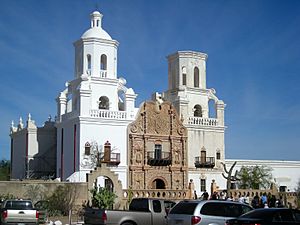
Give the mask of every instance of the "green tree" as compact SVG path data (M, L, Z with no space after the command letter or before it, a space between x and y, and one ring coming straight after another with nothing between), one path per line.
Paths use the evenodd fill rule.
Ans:
M116 198L117 197L115 193L110 191L106 188L100 187L99 189L95 188L91 190L90 191L92 195L92 205L101 209L112 209L112 207Z
M238 184L239 188L244 189L260 189L265 188L263 189L270 188L270 187L272 183L272 175L271 173L272 169L268 167L264 166L249 166L251 167L242 166L242 167L238 173L239 179Z
M10 161L8 160L2 159L0 162L0 180L3 181L8 181L10 177Z
M48 207L49 215L51 216L62 215L66 216L70 212L68 211L73 209L75 201L78 197L78 192L77 187L71 184L67 184L69 185L62 185L58 186L52 194L47 199L48 203Z

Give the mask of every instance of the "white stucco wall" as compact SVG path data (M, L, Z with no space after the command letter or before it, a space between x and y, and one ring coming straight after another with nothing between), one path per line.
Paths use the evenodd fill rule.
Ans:
M14 179L23 179L25 176L25 167L26 147L26 132L24 129L23 131L16 133L13 136L13 143L12 160L11 158L12 164L12 169L11 178Z
M237 161L237 163L233 170L239 170L243 166L249 167L258 165L259 166L264 166L268 167L272 169L272 175L274 179L273 181L274 181L278 188L281 186L285 186L287 187L287 191L293 191L297 188L297 184L300 180L300 161L268 160L255 160L235 159L226 159L226 161L225 162L228 168L236 161Z

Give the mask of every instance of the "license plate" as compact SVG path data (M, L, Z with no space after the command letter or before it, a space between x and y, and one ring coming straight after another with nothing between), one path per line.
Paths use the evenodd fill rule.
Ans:
M175 224L179 225L183 224L183 220L175 220Z

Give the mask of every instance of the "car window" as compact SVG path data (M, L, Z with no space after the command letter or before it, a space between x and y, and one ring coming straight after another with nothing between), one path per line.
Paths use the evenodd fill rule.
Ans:
M176 203L172 201L165 200L164 203L165 208L169 208L169 209L173 207L175 204L176 206Z
M291 211L289 210L284 210L286 211L282 211L280 212L281 220L284 221L294 221L293 215Z
M167 214L168 214L171 209L175 204L176 206L176 203L172 201L165 200L164 203L165 210Z
M196 202L180 202L177 204L171 209L170 214L179 214L194 215L195 208L197 207L198 203Z
M225 216L227 211L226 208L225 204L223 204L212 202L206 202L202 207L200 211L200 214L214 216Z
M133 199L129 206L129 210L134 211L138 211L149 212L149 206L148 199Z
M254 209L249 206L245 205L241 205L242 211L241 209L241 214L243 214L253 210Z
M235 204L225 204L225 215L223 216L230 217L239 217L242 213L242 209L241 205Z
M300 211L298 210L293 210L293 213L295 217L295 219L298 223L300 220Z
M29 201L7 201L5 205L6 209L14 209L18 210L23 209L32 209L33 207L31 202Z
M162 211L161 204L159 200L153 200L153 211L157 213L161 212Z
M281 220L281 218L279 212L277 214L276 212L273 216L272 221L275 222L280 222Z

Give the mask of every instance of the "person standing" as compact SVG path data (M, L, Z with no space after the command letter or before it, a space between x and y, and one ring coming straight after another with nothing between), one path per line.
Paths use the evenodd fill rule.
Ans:
M208 200L209 196L208 192L205 190L202 194L201 196L203 200Z
M268 204L267 199L266 193L263 193L262 197L261 195L261 207L265 207L266 204Z

